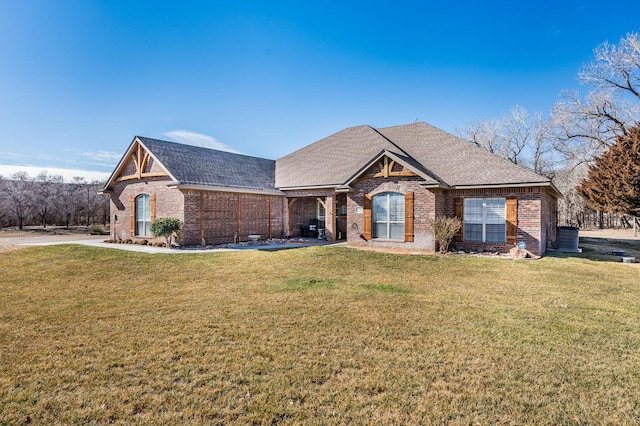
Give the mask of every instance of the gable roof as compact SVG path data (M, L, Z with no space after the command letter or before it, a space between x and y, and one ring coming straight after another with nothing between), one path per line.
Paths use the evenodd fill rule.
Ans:
M392 152L400 151L394 144L368 125L348 128L303 148L276 161L276 187L282 188L301 187L331 187L341 185L350 179L353 174L385 150Z
M274 186L275 176L275 161L261 158L210 149L150 138L136 136L117 167L105 186L105 190L112 187L123 168L127 159L137 144L141 145L150 155L170 176L173 181L171 185L182 186L197 186L220 187L273 192L278 192Z
M551 184L549 179L534 173L528 169L496 156L466 141L423 122L377 129L367 126L359 126L346 129L299 150L276 161L276 187L283 189L299 187L338 187L354 179L354 172L360 170L381 152L386 151L404 160L407 165L421 176L427 175L431 180L425 178L425 183L431 185L436 183L443 187L459 187L501 186L531 184L547 186Z

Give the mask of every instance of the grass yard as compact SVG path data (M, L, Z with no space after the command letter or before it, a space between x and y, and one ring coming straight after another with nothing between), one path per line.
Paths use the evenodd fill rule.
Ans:
M153 255L69 245L25 249L0 253L0 424L146 424L491 424L637 424L640 414L640 269L629 265L565 256L519 261L463 256L404 256L329 247L263 252L254 251L184 255Z

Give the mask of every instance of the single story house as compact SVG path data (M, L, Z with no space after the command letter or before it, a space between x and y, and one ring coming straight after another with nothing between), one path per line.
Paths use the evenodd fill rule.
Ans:
M507 251L518 243L525 243L529 251L540 256L555 243L558 191L549 179L494 155L424 122L377 129L367 125L347 128L275 161L136 136L101 191L110 195L114 232L118 238L150 238L149 225L156 217L178 217L183 223L182 244L193 245L246 241L249 235L273 238L305 236L347 241L348 245L427 250L436 250L432 221L443 216L462 218L464 225L452 244L455 249L481 251Z

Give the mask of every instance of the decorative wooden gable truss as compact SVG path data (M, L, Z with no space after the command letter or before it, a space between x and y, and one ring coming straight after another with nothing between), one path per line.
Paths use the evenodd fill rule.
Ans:
M388 177L415 177L419 176L415 172L411 170L406 166L396 162L396 160L392 159L385 155L377 164L380 170L372 176L376 178L379 177L389 178ZM398 167L395 167L397 163Z
M171 177L164 169L158 171L152 171L150 162L151 154L142 145L139 141L136 141L129 154L126 158L124 162L125 165L133 163L135 167L135 172L125 175L121 175L116 178L116 182L153 177ZM129 171L127 167L124 167L121 173Z

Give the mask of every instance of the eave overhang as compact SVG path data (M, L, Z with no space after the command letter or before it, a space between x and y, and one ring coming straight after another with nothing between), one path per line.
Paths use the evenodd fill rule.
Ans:
M275 189L259 189L238 187L205 185L201 184L185 184L178 182L171 182L166 186L173 189L206 191L217 192L243 193L247 194L270 195L282 196L286 195L282 191Z
M455 185L450 187L450 189L455 190L478 189L510 188L531 187L544 187L549 189L552 193L552 194L558 198L562 198L564 196L558 190L552 182L548 181L544 181L540 182L533 182L513 183L491 184L463 185Z

